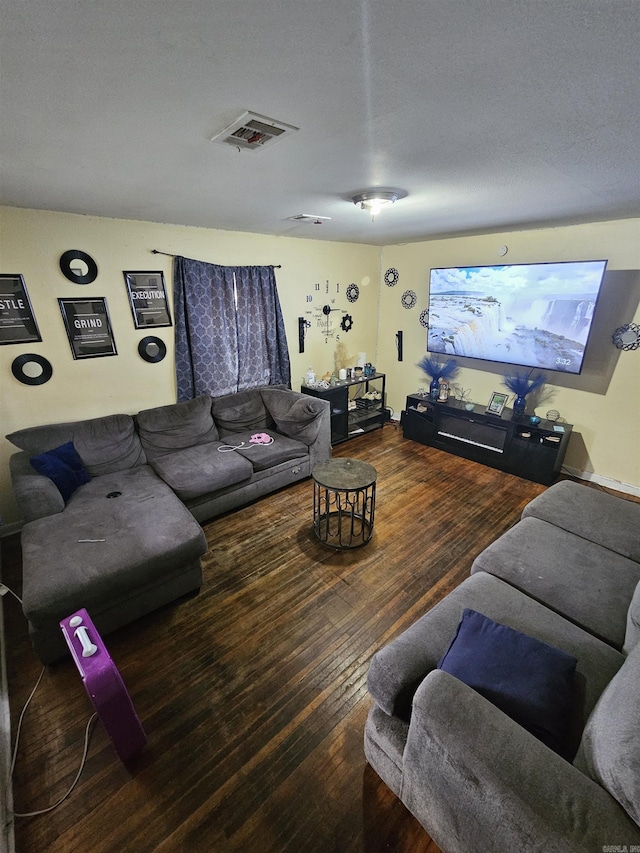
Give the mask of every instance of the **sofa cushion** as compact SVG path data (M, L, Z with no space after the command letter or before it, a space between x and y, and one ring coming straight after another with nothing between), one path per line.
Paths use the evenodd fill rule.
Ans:
M308 456L308 449L306 445L300 442L282 435L272 430L268 430L257 433L253 431L235 434L227 439L230 443L226 446L235 448L235 453L243 457L251 463L254 471L260 471L277 466L279 464Z
M187 401L140 411L135 417L142 444L150 461L180 449L216 441L219 436L211 412L211 396L202 395Z
M635 590L627 615L627 621L625 639L623 650L628 655L632 648L640 642L640 581Z
M69 442L50 451L31 457L30 462L34 469L39 473L49 478L57 486L66 504L78 487L89 482L90 478L72 442Z
M621 650L625 641L626 615L635 588L640 579L640 564L595 543L535 517L525 517L481 552L473 562L471 572L484 571L499 577L575 622L586 630Z
M533 516L548 522L640 563L640 508L639 504L585 485L566 480L558 482L527 504L522 513L523 517Z
M581 753L590 776L604 787L620 804L635 822L640 824L640 708L640 644L636 644L623 665L603 692L585 727L581 745Z
M451 644L438 664L438 668L450 673L478 692L530 732L556 751L561 751L564 747L570 713L573 680L577 662L575 657L535 638L494 621L472 609L466 608Z
M367 679L369 692L386 713L409 719L414 692L429 672L435 668L447 649L466 608L475 610L498 622L565 651L577 659L574 733L576 749L586 721L603 691L625 660L622 654L510 585L487 573L479 572L467 578L425 614L373 656Z
M30 622L36 627L49 626L80 608L103 610L105 604L149 584L160 583L163 577L196 560L206 551L207 543L202 530L185 506L149 466L145 465L95 478L75 493L62 513L33 521L25 525L21 534L23 561L23 609Z
M309 446L314 443L318 436L321 425L321 416L325 409L324 401L308 396L300 397L289 391L273 388L264 388L261 393L268 410L274 421L278 431Z
M190 447L151 460L151 464L156 472L176 493L182 500L189 500L250 479L253 472L251 463L234 452L218 452L218 447L223 446L223 442L214 442Z
M259 431L269 428L273 428L275 424L265 405L259 389L249 389L234 394L212 399L212 413L221 437L227 435L249 431Z
M133 418L129 415L117 414L88 420L32 427L17 431L7 436L8 440L21 449L33 454L38 454L72 441L90 477L100 476L145 464L147 459L135 429Z

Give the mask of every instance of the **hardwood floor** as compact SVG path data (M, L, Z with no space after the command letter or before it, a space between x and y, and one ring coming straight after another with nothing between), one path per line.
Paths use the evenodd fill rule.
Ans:
M370 703L365 682L370 656L467 577L474 556L519 519L522 507L544 487L403 439L399 427L392 425L334 448L334 455L356 457L372 463L378 470L375 534L368 546L352 552L335 552L318 543L312 532L312 485L310 479L204 525L210 548L204 559L204 584L200 594L169 606L108 637L106 643L125 681L148 736L148 746L128 770L121 765L99 721L94 728L83 775L69 799L48 815L15 819L17 853L223 852L237 853L439 853L435 843L365 763L362 731ZM72 662L49 667L25 717L14 779L15 811L33 811L54 803L71 784L79 766L86 722L93 711ZM40 672L18 602L9 595L4 599L13 736L21 709ZM3 542L3 581L20 594L20 554L17 536Z

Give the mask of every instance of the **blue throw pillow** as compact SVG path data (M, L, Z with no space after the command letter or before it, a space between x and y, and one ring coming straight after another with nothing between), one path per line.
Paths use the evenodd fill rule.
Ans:
M577 660L572 655L504 625L500 624L473 610L465 608L454 639L438 664L438 668L450 673L478 692L555 751L562 752L565 748L571 709L573 682Z
M72 442L69 442L54 449L30 458L30 462L36 471L52 480L59 490L66 504L77 488L81 485L89 482L90 478Z

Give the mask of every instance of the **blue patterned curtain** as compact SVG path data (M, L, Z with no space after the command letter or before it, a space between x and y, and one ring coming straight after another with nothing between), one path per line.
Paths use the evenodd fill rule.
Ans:
M201 394L221 395L264 384L290 384L290 365L286 338L273 267L225 267L176 256L174 264L174 297L176 368L178 401L188 400Z

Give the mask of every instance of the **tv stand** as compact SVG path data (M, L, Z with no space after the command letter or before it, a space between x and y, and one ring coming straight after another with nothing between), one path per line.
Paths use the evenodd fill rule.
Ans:
M506 408L500 416L487 413L484 407L475 405L470 411L463 403L454 400L444 403L435 402L420 394L407 396L406 407L401 416L404 437L545 485L552 485L560 472L573 425L564 423L560 424L543 419L536 425L531 425L527 415L512 421L513 410Z

